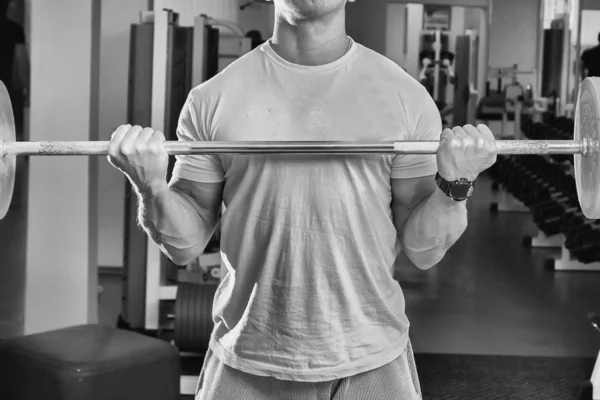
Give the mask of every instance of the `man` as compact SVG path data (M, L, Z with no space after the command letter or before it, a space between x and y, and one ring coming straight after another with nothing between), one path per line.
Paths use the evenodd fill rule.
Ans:
M136 188L140 199L139 218L147 233L176 264L186 264L201 254L216 225L222 201L226 206L221 225L221 253L226 272L215 295L213 311L215 326L198 385L197 399L253 400L258 399L420 399L420 389L408 336L409 327L402 290L392 274L394 262L401 249L418 268L427 269L438 263L467 227L466 197L476 176L495 162L495 141L486 126L458 128L442 132L438 155L238 155L178 156L171 183L166 183L167 156L162 133L127 125L117 129L111 140L108 159L127 176ZM273 37L211 80L193 89L181 114L178 132L181 141L329 141L440 140L441 122L437 108L423 86L386 58L352 41L345 33L345 0L274 0L276 19ZM435 176L437 171L444 178L437 187ZM464 178L464 185L448 183Z
M15 117L18 133L21 134L23 101L27 101L27 97L29 82L29 63L25 45L25 37L23 29L20 25L7 18L7 15L11 0L0 0L0 79L7 88L13 104L13 112Z
M587 49L583 52L581 57L582 65L582 78L591 77L600 77L600 32L598 35L598 42L599 44L591 48Z

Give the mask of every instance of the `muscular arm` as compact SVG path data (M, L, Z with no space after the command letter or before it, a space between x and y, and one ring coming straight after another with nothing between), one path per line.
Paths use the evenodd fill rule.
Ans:
M215 156L178 155L173 171L173 177L167 186L166 180L159 189L147 190L139 190L139 222L146 232L160 247L163 253L178 265L184 265L192 261L202 253L216 229L222 204L224 183L223 171L219 158ZM206 124L210 118L202 104L206 98L203 94L203 89L199 87L192 91L182 109L177 130L177 136L180 141L202 141L209 140L209 128ZM193 95L195 91L198 103L194 102Z
M460 237L464 232L467 226L467 217L466 202L455 202L438 189L433 176L405 179L392 179L392 207L395 225L406 256L420 269L428 269L439 263L449 249Z
M184 265L190 262L201 254L215 231L218 221L222 201L223 183L199 183L182 179L174 178L169 185L152 193L148 190L138 192L139 202L139 222L146 232L161 249L163 253L177 265Z

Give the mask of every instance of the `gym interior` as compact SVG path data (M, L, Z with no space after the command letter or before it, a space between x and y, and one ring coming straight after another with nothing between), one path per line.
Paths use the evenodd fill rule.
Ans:
M137 219L137 199L126 179L101 156L17 156L14 192L6 215L0 224L0 399L192 399L213 326L212 311L213 299L223 273L219 251L220 231L216 231L203 255L184 268L171 262L140 228ZM472 197L468 201L469 225L465 233L436 267L425 271L416 268L401 254L393 272L403 291L423 399L600 399L600 226L584 216L577 200L573 154L549 155L499 155L495 165L479 177ZM136 124L162 131L168 140L176 140L177 119L189 91L272 37L274 13L272 2L244 0L13 0L7 16L23 27L30 64L28 88L12 96L17 141L108 141L119 124ZM598 45L600 26L600 0L360 0L347 4L347 32L355 41L389 58L425 86L439 108L445 128L485 122L498 140L571 140L578 124L577 104L583 78L581 52Z

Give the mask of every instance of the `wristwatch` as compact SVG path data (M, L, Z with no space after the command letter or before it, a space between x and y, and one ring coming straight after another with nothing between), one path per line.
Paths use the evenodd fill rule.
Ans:
M464 178L461 178L454 181L447 181L437 173L436 176L436 181L439 188L449 197L455 201L463 201L467 199L472 196L474 188L474 181L470 181Z

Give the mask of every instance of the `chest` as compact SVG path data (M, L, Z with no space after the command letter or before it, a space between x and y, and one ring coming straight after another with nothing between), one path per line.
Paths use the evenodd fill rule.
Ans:
M350 80L326 79L318 79L313 77L308 79L282 80L272 79L249 86L243 95L223 99L214 120L219 122L211 127L213 140L234 141L366 141L397 140L403 137L408 129L408 117L403 112L403 107L395 93L377 81L354 82Z

